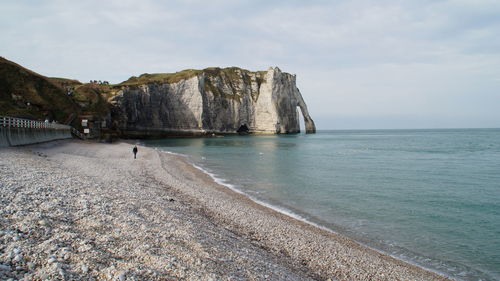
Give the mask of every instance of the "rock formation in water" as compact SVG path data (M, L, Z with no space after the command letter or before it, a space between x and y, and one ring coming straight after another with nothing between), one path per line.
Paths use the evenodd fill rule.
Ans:
M307 107L296 85L296 77L275 67L263 72L252 72L237 68L209 68L202 70L188 70L172 74L144 74L138 77L133 77L120 84L121 88L110 100L113 106L111 117L115 128L119 130L121 136L143 136L176 135L182 134L191 135L217 133L235 133L243 129L250 133L279 134L300 132L298 108L304 117L306 133L315 133L315 125L308 112Z

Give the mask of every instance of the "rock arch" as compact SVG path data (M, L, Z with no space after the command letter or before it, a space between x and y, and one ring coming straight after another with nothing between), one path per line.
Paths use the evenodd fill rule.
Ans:
M308 134L312 134L316 133L316 129L315 124L310 115L309 114L307 107L298 89L296 89L296 94L295 96L297 101L297 105L300 109L303 117L304 118L305 128L305 133Z

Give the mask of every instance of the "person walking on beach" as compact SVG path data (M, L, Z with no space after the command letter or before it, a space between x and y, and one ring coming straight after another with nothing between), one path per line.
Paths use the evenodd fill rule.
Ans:
M134 155L134 159L136 159L136 155L138 151L138 150L137 146L134 146L133 151Z

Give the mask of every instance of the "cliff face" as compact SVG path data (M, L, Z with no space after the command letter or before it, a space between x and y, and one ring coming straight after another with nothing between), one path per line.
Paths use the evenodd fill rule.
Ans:
M115 126L125 136L146 136L183 134L232 133L247 127L250 133L278 134L283 133L295 133L300 132L298 107L304 116L306 133L315 133L315 125L309 114L305 103L296 85L295 75L281 72L279 68L271 68L266 72L252 72L236 68L211 68L200 71L188 71L169 76L153 75L148 74L132 78L122 84L122 88L110 101L113 106L112 118Z
M282 72L277 68L271 68L267 71L253 72L237 68L209 68L202 70L187 70L171 74L144 74L115 85L96 83L83 84L75 80L45 77L12 62L0 57L0 115L44 120L46 118L79 127L82 119L94 120L98 124L107 124L102 128L107 134L125 137L140 137L170 135L195 135L217 133L235 133L239 131L269 134L294 133L300 132L298 108L302 111L305 121L305 133L315 133L315 127L302 97L296 86L295 76Z

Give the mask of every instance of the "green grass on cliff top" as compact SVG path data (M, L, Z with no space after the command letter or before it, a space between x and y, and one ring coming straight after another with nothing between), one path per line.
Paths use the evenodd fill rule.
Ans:
M258 78L263 78L267 71L263 71L253 72L243 69L236 67L220 68L216 67L213 67L200 70L189 69L174 73L160 73L150 74L146 73L141 75L138 77L134 76L123 82L119 84L124 86L145 84L152 83L165 83L169 84L176 83L182 80L184 80L203 74L214 77L223 75L227 77L231 80L244 79L244 76L248 76L248 74L255 73Z
M79 81L74 79L70 79L57 77L47 77L49 80L58 85L62 87L67 86L74 86L81 85L83 84Z
M133 76L127 80L118 85L135 85L152 83L156 82L169 84L174 83L191 78L198 75L203 72L200 70L187 69L189 70L184 70L179 72L173 73L162 73L150 74L146 73L139 76L140 77Z

